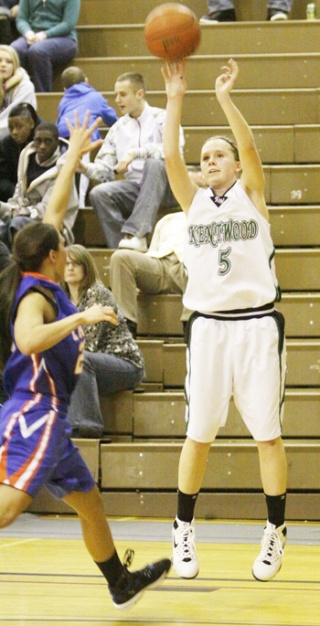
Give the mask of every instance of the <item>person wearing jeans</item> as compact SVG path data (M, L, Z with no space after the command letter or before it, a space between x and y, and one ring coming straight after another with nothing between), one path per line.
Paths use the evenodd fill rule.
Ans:
M172 208L178 204L171 191L167 178L164 161L159 159L150 158L145 160L141 181L131 180L122 180L105 183L94 187L89 195L92 204L100 222L107 244L108 248L131 248L131 242L134 248L141 252L146 251L146 235L152 231L153 225L160 206ZM131 235L133 240L129 237L124 237L124 234ZM139 245L136 248L136 241Z
M76 56L78 49L76 32L75 28L78 20L80 9L80 0L46 0L39 9L39 0L20 0L18 15L16 19L16 26L21 36L10 44L19 54L21 64L29 73L34 83L36 92L52 92L53 72L55 66L65 66Z
M133 338L122 314L119 310L114 298L109 289L100 282L97 269L93 259L88 251L83 246L77 244L67 247L67 257L63 287L80 313L96 303L115 311L119 321L119 325L115 327L108 323L91 324L84 326L85 342L83 357L83 368L77 385L72 393L68 410L68 418L71 423L75 435L92 438L100 438L103 434L104 424L99 401L99 394L109 394L120 391L133 389L138 386L144 375L144 361L138 345Z
M110 129L93 163L86 164L81 162L78 168L79 172L98 184L92 189L89 195L90 202L100 221L108 248L126 248L145 252L147 248L147 236L152 230L159 206L170 209L178 205L171 190L164 165L162 139L166 113L164 109L150 106L146 100L143 76L139 73L129 72L118 76L115 85L116 103L122 115ZM183 132L180 126L180 150L183 151L184 141ZM121 176L120 180L115 180L115 176Z
M233 0L207 0L208 10L208 15L201 18L200 23L206 23L229 22L236 21L236 15ZM293 0L267 0L267 20L273 21L286 20L292 8Z

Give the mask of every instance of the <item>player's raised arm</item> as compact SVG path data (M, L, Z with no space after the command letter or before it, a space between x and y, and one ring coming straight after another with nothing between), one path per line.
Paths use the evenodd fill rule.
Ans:
M183 100L187 87L185 77L185 72L186 66L185 62L167 62L165 67L162 68L162 73L165 81L167 97L166 118L163 140L166 168L171 188L177 200L184 211L188 211L194 196L198 188L190 179L186 165L181 155L179 145L179 133Z
M264 188L265 184L262 166L251 129L243 116L232 100L231 96L231 92L238 78L239 70L237 63L231 58L227 65L222 68L222 73L217 77L215 85L216 97L227 118L231 130L235 138L239 152L241 165L242 169L241 182L244 188L257 208L264 216L268 218L268 212L265 204L264 195Z
M43 220L44 222L53 224L58 230L61 230L67 207L73 182L73 177L76 171L77 166L83 154L90 152L102 144L102 140L91 142L91 135L93 131L101 122L101 117L97 118L88 128L88 124L90 117L90 111L87 111L82 125L80 122L76 113L73 126L68 119L67 121L70 133L69 147L65 156L65 160L57 177Z

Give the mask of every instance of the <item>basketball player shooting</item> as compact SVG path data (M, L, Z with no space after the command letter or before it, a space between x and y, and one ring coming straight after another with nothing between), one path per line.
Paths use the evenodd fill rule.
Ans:
M268 212L264 196L264 178L262 166L252 133L246 121L232 100L231 93L236 83L239 71L237 63L231 59L223 68L215 83L216 97L227 119L233 138L219 136L209 137L201 149L201 170L208 187L200 189L190 180L186 166L180 153L178 139L183 101L186 90L186 62L168 63L162 69L167 95L167 112L164 140L165 161L170 184L174 194L187 216L187 232L184 251L184 262L187 268L188 282L183 300L184 306L193 311L190 321L187 354L186 398L187 402L187 437L182 450L179 466L177 515L173 527L173 565L178 575L184 578L197 577L199 566L195 544L194 511L204 474L209 451L220 427L225 424L231 395L257 445L259 457L261 478L267 506L267 520L263 535L261 551L253 564L252 575L263 582L272 579L280 569L286 537L285 512L287 469L285 453L281 435L281 422L284 392L285 358L284 319L274 306L279 293L274 264L274 246L271 238Z

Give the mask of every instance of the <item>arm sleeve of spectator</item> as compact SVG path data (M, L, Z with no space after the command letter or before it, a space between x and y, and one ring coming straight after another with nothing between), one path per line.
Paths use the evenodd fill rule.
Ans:
M44 215L50 197L52 192L55 181L55 178L52 178L40 202L39 202L35 204L28 204L27 207L30 212L34 209L36 209L37 210L39 219L42 219ZM22 197L19 205L20 207L23 203Z
M84 308L87 309L94 304L99 304L103 306L112 306L117 314L118 314L118 308L109 289L100 284L94 284L87 292L85 298L85 304ZM99 322L98 324L85 325L85 348L92 352L98 351L100 342L105 332L105 324L109 326L109 322Z
M87 171L86 176L93 180L100 182L106 182L110 181L114 179L114 168L117 163L117 159L116 152L114 144L110 141L108 132L108 135L100 149L93 163L89 163Z
M18 31L22 36L28 31L32 30L31 26L29 22L30 16L29 5L28 0L20 0L19 5L19 11L16 20L16 26Z
M101 106L99 114L102 118L103 122L109 127L110 127L116 122L118 118L116 112L113 107L111 107L106 99L101 96L102 100L101 101Z
M29 80L23 80L23 78L14 91L12 102L0 113L0 134L2 135L6 132L8 132L8 119L11 109L17 105L23 102L29 102L37 110L37 104L35 92L33 83Z
M68 36L75 27L78 21L80 10L80 0L66 0L66 2L63 17L60 23L52 27L45 31L47 38L60 37L64 36Z
M140 158L144 159L151 158L160 159L164 159L163 143L148 143L150 144L145 144L140 148L136 150L136 158ZM165 123L166 111L161 109L157 116L157 120L161 138L163 137L164 125ZM183 154L184 144L184 136L182 128L180 127L179 143L180 147L181 154Z

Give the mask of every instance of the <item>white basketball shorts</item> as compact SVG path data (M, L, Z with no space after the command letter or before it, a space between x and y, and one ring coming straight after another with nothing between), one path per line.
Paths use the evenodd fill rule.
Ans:
M196 313L190 319L190 332L187 353L187 373L185 386L187 405L186 410L187 436L196 441L207 443L214 440L219 428L225 425L231 396L253 438L257 441L269 441L281 435L281 424L283 409L285 375L286 371L286 353L283 316L276 311L268 315L246 319L221 319Z

